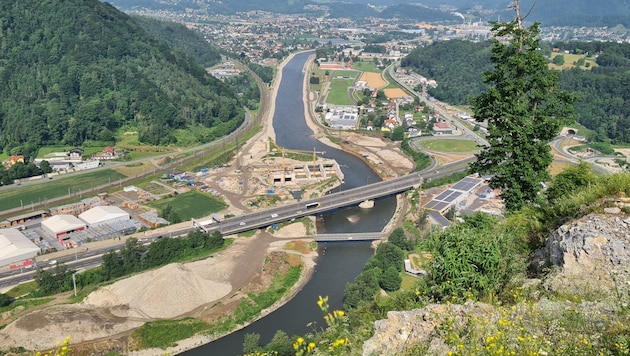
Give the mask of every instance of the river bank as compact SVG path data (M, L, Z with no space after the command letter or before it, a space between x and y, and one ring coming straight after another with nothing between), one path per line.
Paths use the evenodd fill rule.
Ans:
M235 332L268 315L282 306L292 299L309 281L315 269L318 255L315 250L310 254L299 254L303 263L303 269L298 282L293 285L289 292L271 306L263 310L258 317L245 324L240 325L236 328L225 333L216 335L208 335L201 333L197 334L192 337L178 341L176 346L165 349L152 348L129 352L130 356L153 356L159 354L164 354L177 355L187 351L209 343L231 333ZM306 232L302 224L297 223L285 226L274 234L274 238L279 238L279 241L272 242L267 250L266 255L275 251L286 251L283 245L291 241L297 241L292 236L306 235ZM212 308L212 306L207 307Z
M262 282L273 273L263 274L266 255L282 250L288 239L308 237L306 231L294 230L301 224L292 224L271 235L261 232L254 237L239 237L229 249L202 264L199 270L182 264L168 266L153 275L143 275L140 279L150 280L154 286L132 287L123 283L121 288L112 287L98 298L93 296L89 301L95 304L78 312L66 313L60 312L57 319L49 318L51 314L35 314L15 324L17 328L12 330L27 336L35 334L44 335L39 341L53 344L68 333L85 336L73 338L73 343L96 339L97 342L113 340L127 349L126 341L132 330L147 321L162 319L176 319L189 316L206 320L212 316L228 312L238 306L238 296L244 296L248 291L259 290L265 286ZM368 152L374 161L368 162L382 171L393 170L393 164L408 166L404 161L409 161L403 154L397 155L396 146L377 138L363 137L355 133L343 132L343 138L350 143L343 146L344 151L357 147ZM263 130L246 144L239 155L240 163L255 162L268 152L265 147L268 140L276 137L271 121L275 111L276 99L284 65L293 57L284 61L279 70L268 117L263 120ZM304 270L299 280L282 299L262 312L258 319L276 310L292 299L309 281L315 269L317 256L314 252L308 256L299 255L304 264ZM199 335L177 342L178 346L167 350L149 349L131 353L135 355L151 355L167 353L177 354L210 342L219 337ZM316 122L316 118L309 114L306 120L320 142L330 142L326 137L327 132ZM221 293L208 293L209 298L202 300L192 298L203 289L202 284L221 286ZM16 338L6 338L0 344L14 342L18 344L38 346L31 340L20 341ZM191 281L187 279L204 271L209 275L205 280ZM304 82L304 107L311 107L306 103L311 97ZM178 300L180 294L188 294L187 287L191 290L191 299ZM0 334L11 332L11 327L6 327ZM171 305L175 299L179 301L176 309ZM106 330L111 325L121 328L114 330ZM149 304L151 309L142 309L142 304ZM176 284L171 281L190 281L183 284ZM91 328L98 332L90 335ZM111 300L119 300L119 304L112 303ZM217 306L219 300L226 302ZM129 331L122 331L125 325ZM45 320L55 320L51 324ZM103 315L112 317L103 319ZM239 329L247 325L239 325ZM166 294L173 291L173 295Z

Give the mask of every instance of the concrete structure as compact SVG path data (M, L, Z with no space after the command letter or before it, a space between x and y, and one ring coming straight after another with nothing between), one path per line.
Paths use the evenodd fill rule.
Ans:
M73 244L68 235L68 234L72 232L84 230L87 226L83 221L72 215L55 215L42 221L41 226L43 231L50 236L58 239L61 244L67 247L72 247Z
M78 171L79 170L84 170L91 169L99 167L101 161L97 160L90 160L88 161L84 161L80 163L75 163L73 166L74 170Z
M0 266L15 264L26 267L32 264L24 261L29 261L37 255L40 250L39 248L17 229L0 229Z
M425 275L428 273L425 271L420 269L415 269L412 267L410 259L406 259L404 260L405 272L415 276Z
M104 224L123 223L127 221L131 218L129 213L118 207L114 206L97 206L86 211L78 216L78 218L87 224L90 228Z

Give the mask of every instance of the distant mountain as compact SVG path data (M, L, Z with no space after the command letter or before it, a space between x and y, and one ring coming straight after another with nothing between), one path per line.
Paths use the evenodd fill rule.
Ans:
M188 9L206 11L210 13L225 14L257 10L261 10L279 13L294 13L311 12L311 10L305 10L303 6L317 4L310 0L229 0L225 1L207 0L110 0L111 4L124 11L138 9L185 11Z
M551 1L535 0L521 0L520 5L523 15L530 13L526 20L530 22L539 21L545 26L613 26L621 24L627 27L630 26L630 0L610 0L595 2L588 0L555 0ZM504 21L514 18L514 11L509 8L513 0L421 0L416 2L432 8L441 9L448 8L467 15L471 18L478 20L499 20ZM402 3L398 0L352 0L356 3L389 6Z
M124 10L139 8L180 10L190 8L215 13L232 13L244 11L261 10L279 13L307 13L320 15L325 14L335 17L373 17L410 19L420 21L432 20L436 21L453 20L451 12L456 11L475 21L499 20L503 21L514 18L514 13L509 7L513 0L422 0L416 1L394 0L346 0L342 1L294 0L163 0L111 0L112 4ZM520 5L524 15L532 8L528 21L540 21L545 26L614 26L620 24L630 27L630 0L609 0L598 2L587 0L521 0Z
M110 5L94 0L22 0L0 2L0 113L0 148L7 152L29 154L42 145L60 144L79 145L91 140L109 144L115 140L115 133L123 127L139 131L139 141L152 145L173 144L176 140L174 129L204 128L194 131L204 133L206 140L224 135L239 125L245 117L237 96L231 89L210 75L191 58L152 37L128 16Z

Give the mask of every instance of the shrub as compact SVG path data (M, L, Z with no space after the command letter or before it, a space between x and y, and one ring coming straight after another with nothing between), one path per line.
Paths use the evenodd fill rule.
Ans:
M526 269L524 247L509 233L487 229L472 228L464 225L452 227L442 232L434 232L430 236L426 246L432 254L433 262L429 265L428 276L421 281L421 291L438 301L452 299L465 300L471 292L478 298L490 298L504 290L508 290L509 285L513 283L516 277L523 274Z

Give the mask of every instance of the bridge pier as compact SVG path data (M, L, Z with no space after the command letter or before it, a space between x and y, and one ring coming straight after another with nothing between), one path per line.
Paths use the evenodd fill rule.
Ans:
M361 208L366 209L373 208L374 206L374 200L366 200L362 202L358 205Z

